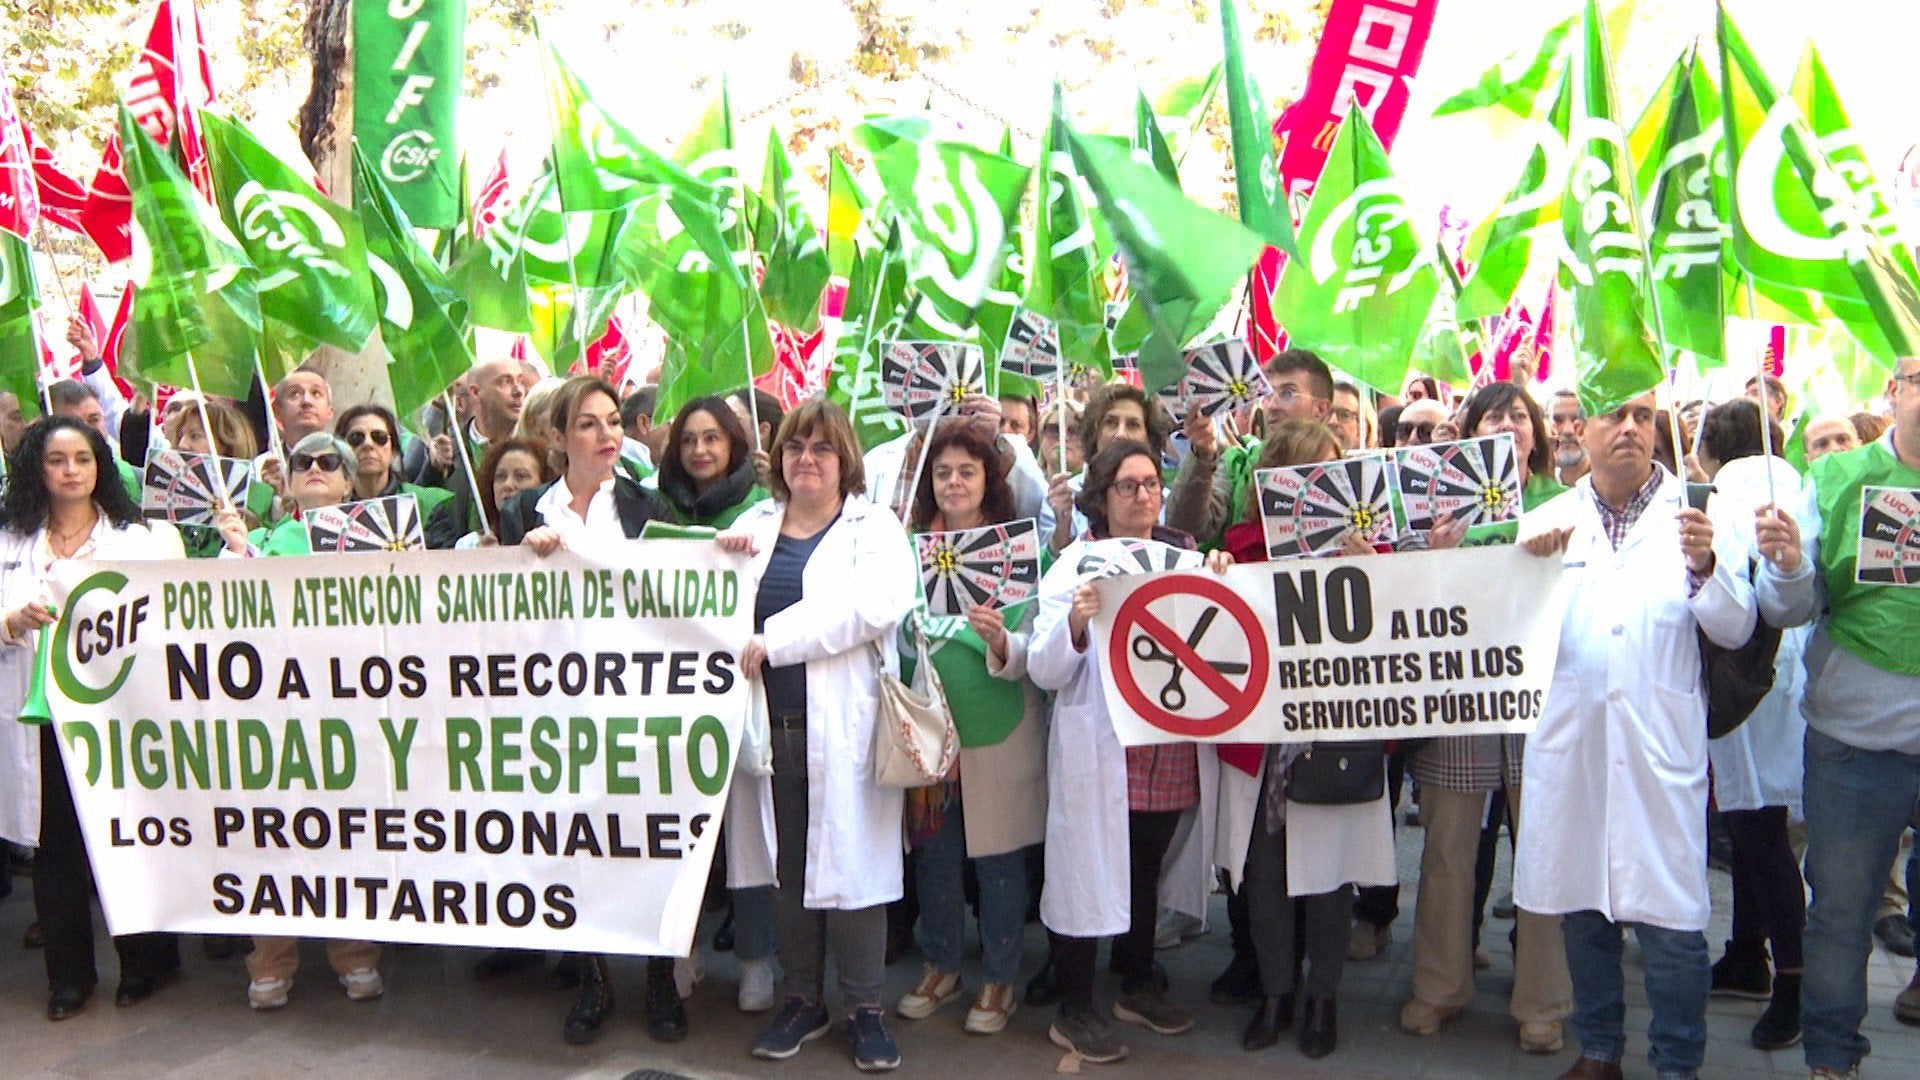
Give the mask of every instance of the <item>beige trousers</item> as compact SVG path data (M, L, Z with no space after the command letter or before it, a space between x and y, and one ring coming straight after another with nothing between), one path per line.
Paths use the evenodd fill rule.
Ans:
M291 980L299 966L299 937L256 936L252 938L254 949L247 955L246 962L250 978L255 981L277 978ZM376 968L381 956L381 944L372 942L329 940L327 944L329 962L337 974L346 975L356 970Z
M1476 852L1488 798L1487 792L1457 792L1422 784L1420 802L1425 838L1415 910L1413 995L1431 1006L1448 1011L1464 1008L1473 997L1472 903ZM1559 917L1539 915L1518 910L1514 984L1510 1004L1511 1015L1519 1022L1561 1021L1572 1012L1571 987ZM1507 791L1516 822L1519 816L1520 788Z

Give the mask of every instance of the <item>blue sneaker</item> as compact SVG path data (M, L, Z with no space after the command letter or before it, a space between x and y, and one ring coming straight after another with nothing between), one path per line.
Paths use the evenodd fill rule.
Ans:
M891 1071L900 1065L900 1056L897 1044L886 1026L883 1007L876 1005L863 1005L855 1008L848 1018L847 1023L856 1068L865 1072Z
M803 1044L824 1034L831 1028L831 1018L823 1006L811 1003L797 996L787 996L783 1001L778 1015L761 1033L752 1050L753 1056L773 1060L784 1060L795 1055Z

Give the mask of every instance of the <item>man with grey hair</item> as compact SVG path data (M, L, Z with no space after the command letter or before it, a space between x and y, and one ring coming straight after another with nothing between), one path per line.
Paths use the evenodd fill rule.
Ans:
M1556 480L1564 486L1571 486L1590 471L1590 465L1583 439L1585 419L1578 397L1573 391L1564 389L1555 392L1550 402L1549 421Z

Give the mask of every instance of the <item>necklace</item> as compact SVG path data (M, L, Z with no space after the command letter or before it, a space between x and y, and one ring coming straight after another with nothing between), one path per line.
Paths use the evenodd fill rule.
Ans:
M97 518L72 532L64 532L54 527L49 520L48 527L50 541L49 548L57 558L71 558L78 549L83 545L80 541L91 533L97 523Z

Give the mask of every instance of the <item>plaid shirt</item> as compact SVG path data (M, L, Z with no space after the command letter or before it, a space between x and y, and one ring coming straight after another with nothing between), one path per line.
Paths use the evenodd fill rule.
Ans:
M1504 786L1516 788L1520 785L1525 739L1522 735L1464 735L1440 737L1420 742L1409 764L1410 771L1419 784L1442 790L1465 792L1489 791L1502 787L1502 739L1506 740Z
M1126 748L1129 811L1144 812L1185 811L1199 803L1199 783L1196 746L1193 742Z
M1617 552L1651 503L1660 485L1669 474L1662 465L1654 463L1648 480L1622 508L1616 510L1601 497L1596 488L1592 490L1593 500L1612 548ZM1696 572L1689 564L1686 568L1689 596L1696 594L1710 577L1711 567L1707 573Z

